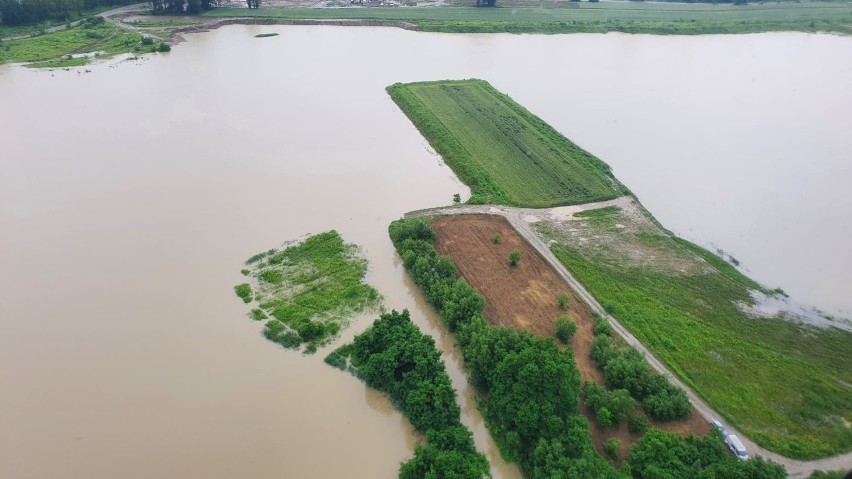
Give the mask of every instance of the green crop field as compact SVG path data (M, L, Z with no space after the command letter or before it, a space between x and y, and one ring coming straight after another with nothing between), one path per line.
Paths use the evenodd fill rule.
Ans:
M622 195L624 190L612 176L608 166L572 143L541 120L482 80L465 80L399 84L387 88L390 95L463 182L470 186L472 191L471 203L490 203L529 207L546 207L606 200Z
M809 459L852 451L852 364L852 333L836 328L819 328L791 321L780 315L765 317L749 312L749 306L756 304L749 291L773 295L717 256L676 237L659 226L647 211L636 205L628 209L608 208L589 212L568 223L538 223L537 227L544 240L553 241L552 251L611 314L723 416L761 446L792 458Z
M299 8L264 7L259 9L217 8L203 14L209 16L224 16L257 17L285 20L322 20L345 19L412 23L417 30L441 32L588 33L615 31L633 33L678 34L744 33L774 31L824 31L852 33L852 7L849 2L785 2L777 4L730 5L655 3L633 2L547 2L548 7L523 5L498 1L498 8L478 8L470 6L439 7Z

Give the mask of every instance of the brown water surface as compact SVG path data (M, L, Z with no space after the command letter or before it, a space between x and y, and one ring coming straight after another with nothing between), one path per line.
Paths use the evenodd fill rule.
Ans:
M0 67L0 465L0 478L164 478L395 477L399 463L410 457L416 439L408 422L382 397L353 378L321 363L328 349L306 358L265 341L232 291L243 259L287 240L333 228L364 248L372 264L368 279L386 296L388 308L410 308L418 325L437 338L462 401L463 417L492 462L495 477L518 477L516 468L504 465L488 437L460 369L458 351L405 275L386 235L387 224L405 211L450 203L453 192L467 193L383 91L392 82L474 77L487 79L608 163L666 225L707 243L713 241L743 259L759 278L824 308L849 308L852 261L846 243L852 228L852 206L847 187L852 134L852 38L783 34L718 37L442 35L373 28L233 26L193 36L169 53L135 63L90 66L92 73ZM371 316L355 320L341 342L369 326ZM255 33L280 32L277 38L255 39Z

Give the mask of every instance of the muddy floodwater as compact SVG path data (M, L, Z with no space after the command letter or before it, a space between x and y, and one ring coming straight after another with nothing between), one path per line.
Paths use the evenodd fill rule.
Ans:
M470 396L453 343L407 278L387 238L386 225L406 211L451 203L453 193L468 193L387 96L383 88L392 82L475 77L486 79L607 162L663 224L704 245L715 244L737 257L759 280L820 308L852 310L852 194L847 184L852 175L852 37L795 34L683 37L608 35L533 36L424 34L386 28L232 26L189 37L169 54L118 64L50 72L0 66L0 477L17 478L234 478L390 478L418 441L407 421L380 395L322 361L329 348L306 358L264 340L233 291L243 259L287 240L334 228L348 241L362 245L372 265L367 279L386 297L388 308L410 308L417 324L437 338L462 401L463 421L474 430L479 448L487 452L497 478L519 477L516 469L501 462ZM368 327L372 317L358 317L341 342ZM278 37L257 39L260 32L278 32Z

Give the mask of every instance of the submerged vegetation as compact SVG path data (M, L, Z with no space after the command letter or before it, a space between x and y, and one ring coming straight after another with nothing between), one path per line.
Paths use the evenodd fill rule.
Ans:
M368 266L355 245L345 243L335 230L308 237L303 243L290 246L281 251L272 250L251 257L245 263L250 269L248 276L255 281L254 297L251 286L247 282L235 287L236 294L246 302L256 301L260 306L251 310L251 317L257 321L271 317L265 325L263 333L266 338L288 348L297 348L308 342L307 352L311 352L338 334L350 316L380 305L381 299L377 291L363 282Z
M623 209L611 208L583 212L577 220L537 225L539 233L552 244L552 251L614 317L732 424L763 447L794 458L809 459L847 452L852 448L852 395L848 384L852 384L852 333L836 328L817 328L782 317L757 317L748 309L754 302L750 292L756 290L772 295L719 257L667 232L635 201ZM613 349L610 338L599 337L592 352L604 369L608 384L629 389L638 400L646 393L614 376L612 358L620 358L616 364L635 362L634 371L647 370L638 366L641 356L628 350ZM644 398L644 407L654 417L658 405Z
M626 192L612 176L608 166L572 143L544 122L482 80L464 80L398 84L388 87L388 93L463 182L470 186L472 194L469 203L493 203L517 206L540 207L582 203L612 199Z
M409 313L406 309L401 313L394 311L383 315L366 331L355 338L353 342L336 350L326 358L326 362L338 368L350 370L370 387L387 393L394 404L427 439L427 443L416 447L414 458L401 465L399 477L403 479L441 478L480 479L488 474L488 463L484 456L475 450L471 433L460 421L460 410L455 398L455 392L433 339L420 331L410 320Z
M102 17L91 17L79 26L30 38L6 41L0 44L0 63L15 63L32 62L27 66L50 68L68 67L85 65L93 58L105 58L124 53L148 53L168 50L168 45L145 37L138 33L125 30L105 22Z

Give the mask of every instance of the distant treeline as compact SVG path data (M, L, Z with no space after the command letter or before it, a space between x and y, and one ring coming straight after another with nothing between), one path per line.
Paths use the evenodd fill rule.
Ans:
M46 21L57 21L62 22L72 20L84 16L85 12L104 7L127 5L137 3L135 0L0 0L0 25L15 26L40 23ZM174 14L181 13L198 13L218 5L218 0L152 0L151 5L154 12ZM252 0L259 5L260 0Z
M218 0L151 0L152 7L155 13L172 14L187 13L192 14L199 13L203 10L207 10L219 4Z
M0 0L0 24L11 26L22 25L42 22L47 20L64 21L81 17L83 12L105 6L122 5L136 3L132 0Z

